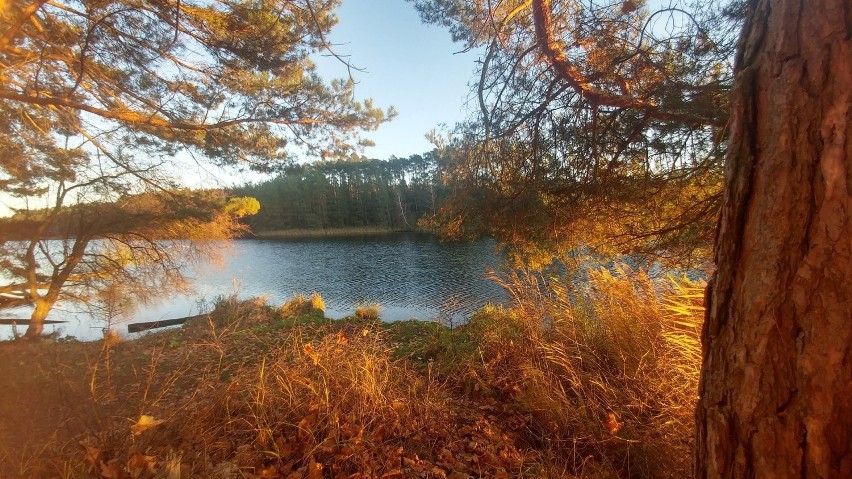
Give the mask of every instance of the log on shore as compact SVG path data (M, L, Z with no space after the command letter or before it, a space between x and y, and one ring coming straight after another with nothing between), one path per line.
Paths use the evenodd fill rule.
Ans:
M0 325L20 325L22 326L30 324L30 319L20 318L0 318ZM56 320L44 320L42 324L56 324L65 323L68 321Z
M134 323L126 325L129 333L133 333L171 326L180 325L190 320L206 317L208 315L198 315L194 316L186 317L181 318L148 322Z

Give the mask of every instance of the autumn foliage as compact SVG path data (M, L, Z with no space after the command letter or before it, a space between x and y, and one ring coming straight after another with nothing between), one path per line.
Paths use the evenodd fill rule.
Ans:
M257 300L222 299L206 320L132 341L102 343L0 344L1 357L26 354L64 364L82 360L89 368L57 367L45 376L14 380L4 374L4 390L26 400L33 393L57 404L55 412L68 418L34 417L32 427L0 436L0 469L13 477L102 477L125 478L180 477L319 478L624 477L687 477L697 370L697 327L702 309L697 285L679 280L655 280L626 268L590 272L588 288L578 290L556 280L545 297L532 274L501 278L513 297L512 307L485 307L460 328L413 321L388 324L358 315L334 322L323 317L321 296L298 297L277 308ZM3 423L18 411L0 408Z

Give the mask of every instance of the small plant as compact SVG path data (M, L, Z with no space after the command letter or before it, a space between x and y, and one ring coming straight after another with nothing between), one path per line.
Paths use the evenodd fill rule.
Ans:
M301 294L297 294L292 298L286 301L279 309L279 313L284 317L290 318L295 317L303 316L311 313L314 309L311 300Z
M105 328L103 332L104 342L104 348L111 348L123 341L121 334L117 330L109 328Z
M380 305L376 303L363 303L365 304L358 305L355 310L355 316L362 320L378 320L380 316Z
M254 324L266 322L274 317L274 309L268 305L265 297L258 297L242 300L235 294L230 295L217 298L214 302L213 310L208 317L218 326L227 326L234 327L240 324Z
M325 311L325 305L324 301L322 297L319 293L315 292L310 296L310 301L312 309L316 311Z

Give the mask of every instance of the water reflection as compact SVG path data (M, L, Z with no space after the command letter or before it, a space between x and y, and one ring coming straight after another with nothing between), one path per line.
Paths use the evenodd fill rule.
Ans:
M497 267L501 261L491 240L468 243L440 243L430 235L396 234L383 236L289 240L237 240L221 266L206 266L190 273L195 280L196 294L171 297L154 304L141 306L127 322L153 321L197 314L216 296L236 292L241 297L264 296L273 304L279 304L297 293L319 292L324 298L328 317L341 317L352 313L357 303L374 302L381 304L383 320L392 321L412 318L433 319L440 314L451 314L457 317L468 315L488 302L501 302L505 299L502 290L484 277L488 267ZM64 333L83 339L99 338L103 323L94 319L86 312L70 306L61 306L50 315L50 319L70 319L71 323L61 326ZM0 312L5 317L27 317L28 313L24 308ZM2 327L0 335L9 337L9 327Z

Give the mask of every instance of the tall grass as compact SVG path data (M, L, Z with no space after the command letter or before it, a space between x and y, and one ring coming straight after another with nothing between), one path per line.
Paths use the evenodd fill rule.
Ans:
M473 381L472 390L499 396L532 414L531 439L550 449L572 474L594 476L639 477L686 477L690 474L694 410L700 361L699 331L703 318L703 284L683 279L652 280L645 273L621 266L612 271L604 269L590 272L585 286L552 278L545 287L538 275L516 273L498 279L512 297L512 308L489 308L474 316L467 327L478 348L471 358L466 381Z
M48 375L32 385L60 383L76 415L70 435L30 454L13 456L0 448L0 463L14 463L19 477L218 477L554 477L686 477L690 473L694 409L700 357L698 337L703 314L703 285L682 279L653 280L641 272L622 267L591 272L581 287L570 281L517 273L498 278L512 298L509 307L487 306L459 328L413 321L387 324L374 320L379 310L334 322L322 316L322 298L297 296L276 309L261 299L221 298L206 320L187 324L184 328L114 345L113 372L102 366L104 345L64 344L74 365L91 354L95 363L90 372L66 368L61 382ZM156 426L131 434L147 416ZM146 468L155 462L158 472Z
M362 477L379 477L399 470L403 460L403 445L406 458L429 457L435 445L427 432L439 422L447 423L445 397L435 380L410 367L408 361L394 357L394 349L387 340L387 329L380 324L357 321L315 323L308 314L300 323L290 323L270 334L250 338L248 344L262 345L266 350L259 361L241 368L230 378L223 389L221 382L212 382L198 395L204 399L188 410L179 427L185 443L192 440L204 455L191 461L195 474L208 474L210 463L219 469L262 471L261 465L266 464L274 471L301 477ZM287 301L289 310L304 302L304 298ZM273 311L269 321L285 321L274 316L281 313L280 309Z

